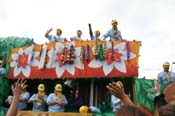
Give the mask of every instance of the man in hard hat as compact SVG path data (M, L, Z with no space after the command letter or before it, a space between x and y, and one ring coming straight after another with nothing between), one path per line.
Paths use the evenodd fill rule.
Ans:
M61 84L57 84L55 85L55 89L54 93L52 93L48 96L47 101L48 106L49 105L48 107L48 111L51 112L64 112L64 108L68 103L68 102L66 98L62 93L62 85Z
M53 29L52 28L50 29L45 33L45 37L49 39L50 42L64 42L64 38L62 36L61 38L62 30L58 28L57 30L56 28L56 35L49 35L49 34Z
M99 40L100 40L100 31L98 30L97 29L94 33L95 36L93 38L94 41Z
M38 87L38 93L31 95L33 96L29 99L28 103L33 103L33 109L31 110L36 111L45 111L46 102L47 98L47 95L45 95L45 85L43 84L39 84Z
M169 69L170 63L166 61L166 62L163 63L163 71L158 74L158 82L160 83L167 84L175 81L175 73L171 71L169 71Z
M113 95L111 97L111 105L114 112L120 109L121 109L121 108L123 105L120 99L116 97ZM116 84L117 86L124 90L123 83L121 81L117 81Z
M122 40L121 32L119 31L117 26L118 24L117 20L112 20L111 25L112 25L112 29L108 30L110 31L107 31L106 35L105 33L102 38L105 39L108 37L111 39L109 40Z
M82 40L81 35L82 37L82 31L81 30L77 30L76 35L76 36L71 37L70 40L72 41L76 41L79 40L77 41Z

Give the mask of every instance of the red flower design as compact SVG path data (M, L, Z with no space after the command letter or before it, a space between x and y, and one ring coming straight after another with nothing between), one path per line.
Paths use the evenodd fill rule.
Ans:
M18 67L24 67L24 69L27 65L28 59L28 55L22 54L23 55L19 55L19 57L17 61L18 63Z
M121 58L122 54L118 52L118 49L115 49L114 52L113 60L117 62L121 62Z

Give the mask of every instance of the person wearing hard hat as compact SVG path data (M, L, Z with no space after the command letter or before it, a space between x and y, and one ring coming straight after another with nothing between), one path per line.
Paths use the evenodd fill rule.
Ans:
M158 82L160 83L167 84L175 81L175 73L171 71L169 71L170 63L166 61L166 62L163 63L163 71L158 74Z
M68 103L67 99L66 98L62 93L62 85L60 84L56 84L55 87L54 93L51 93L48 97L47 99L48 109L49 112L64 112L64 108Z
M33 103L33 109L31 110L36 111L45 111L46 102L47 98L47 95L45 93L45 85L43 84L39 84L38 87L38 93L32 95L32 96L28 101L28 103Z
M56 28L56 35L49 35L49 34L53 29L52 28L50 29L45 33L45 37L49 39L50 42L64 42L64 38L62 36L61 38L62 30L58 28L57 30Z
M76 36L71 37L70 40L72 41L76 41L79 40L77 41L82 40L81 35L82 37L82 31L81 30L77 30L76 35Z
M123 105L120 99L118 98L113 95L111 97L111 104L113 111L114 112L120 109L121 109L121 108ZM117 86L124 90L123 83L121 81L117 81L116 84Z
M100 40L100 31L98 30L97 29L94 33L95 36L93 36L93 40L96 41L96 40Z
M117 20L112 20L111 23L112 27L113 28L108 31L107 32L107 33L103 35L103 39L107 39L105 38L109 37L111 41L112 40L122 40L121 32L119 31L117 26L118 24Z

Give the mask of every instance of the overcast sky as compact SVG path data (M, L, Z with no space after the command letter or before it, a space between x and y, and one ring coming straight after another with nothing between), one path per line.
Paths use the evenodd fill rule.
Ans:
M61 28L63 31L63 37L69 38L75 35L77 29L83 30L83 38L85 39L89 38L88 23L91 23L93 30L99 29L103 35L111 26L111 20L114 19L118 20L118 27L121 32L124 39L131 40L136 39L134 40L142 41L142 45L140 50L139 71L139 77L147 76L145 78L150 78L157 77L158 72L162 71L162 64L164 61L175 62L175 20L175 0L0 0L0 37L16 36L34 38L34 41L38 43L43 43L48 40L44 37L45 32L50 28L56 29L57 28ZM172 70L175 71L175 63ZM54 34L54 31L51 33Z

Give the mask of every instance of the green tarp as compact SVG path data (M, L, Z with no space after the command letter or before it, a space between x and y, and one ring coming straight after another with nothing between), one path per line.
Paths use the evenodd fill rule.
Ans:
M0 116L5 116L7 111L7 108L1 107L0 105Z
M153 90L154 84L153 80L141 79L136 79L135 82L135 92L136 104L140 104L144 106L149 109L153 114L154 111L154 101L155 95ZM160 84L160 85L161 91L163 91L163 89L168 85Z

